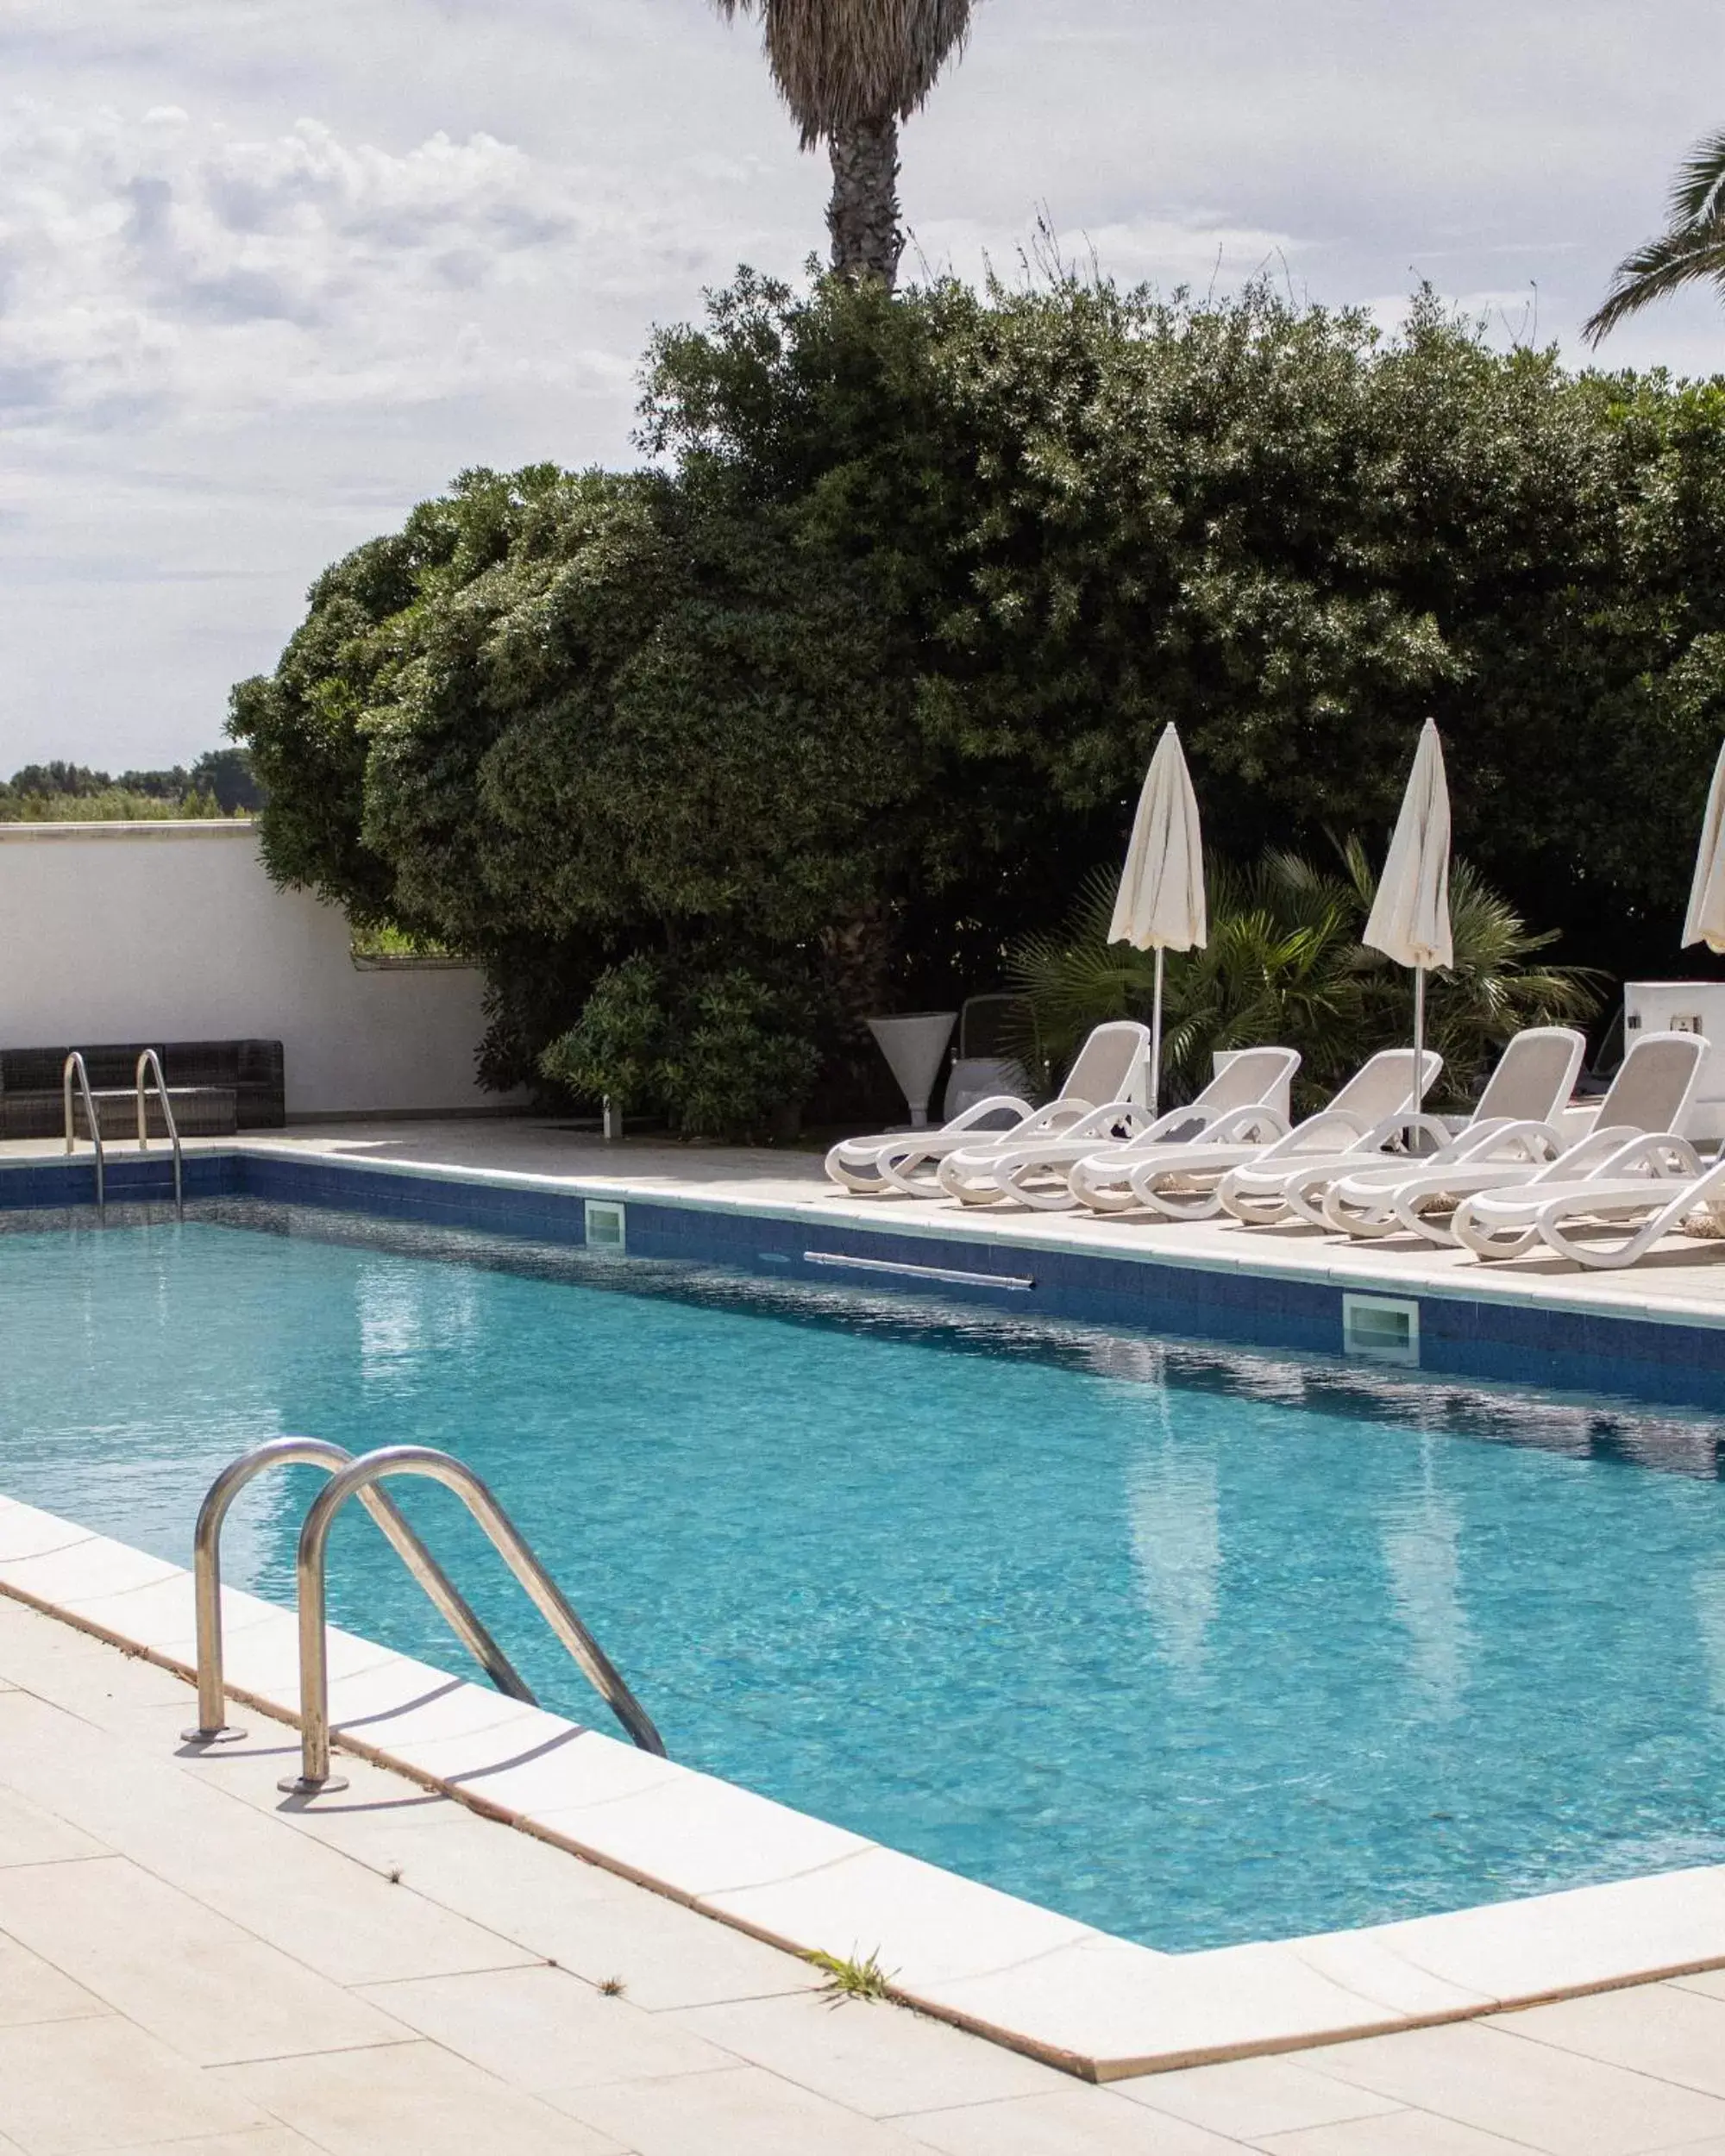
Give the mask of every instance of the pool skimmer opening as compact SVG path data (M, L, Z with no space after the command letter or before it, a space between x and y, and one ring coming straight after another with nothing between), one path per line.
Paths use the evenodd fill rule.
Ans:
M1417 1369L1420 1363L1420 1313L1418 1301L1345 1293L1343 1296L1343 1346L1346 1356Z
M586 1244L588 1249L615 1254L626 1254L627 1245L625 1206L621 1203L586 1200L584 1207L584 1230Z

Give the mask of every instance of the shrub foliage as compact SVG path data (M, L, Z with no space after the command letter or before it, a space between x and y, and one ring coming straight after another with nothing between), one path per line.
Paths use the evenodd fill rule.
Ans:
M687 1130L761 1129L769 1094L852 1099L873 1068L862 1018L998 985L1008 947L1065 918L1092 864L1118 857L1147 755L1164 723L1179 724L1214 846L1234 859L1321 848L1325 830L1357 830L1379 852L1423 717L1443 728L1460 847L1515 912L1565 932L1565 954L1614 968L1671 961L1707 774L1725 717L1725 384L1565 371L1552 353L1496 350L1424 294L1392 340L1360 315L1292 306L1265 288L1202 306L1059 273L1012 290L942 281L899 295L824 279L801 292L746 273L648 354L637 472L475 472L324 573L274 675L239 686L233 723L269 793L263 828L272 868L382 923L475 956L491 984L487 1075L505 1083L545 1068L586 1094L628 1013L657 1012L641 1097Z

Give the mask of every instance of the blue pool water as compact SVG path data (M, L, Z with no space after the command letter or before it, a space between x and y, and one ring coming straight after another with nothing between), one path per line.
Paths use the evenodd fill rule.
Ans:
M657 1719L674 1756L934 1861L1157 1946L1177 1949L1349 1926L1725 1857L1725 1427L1699 1418L1455 1387L833 1293L236 1203L186 1224L0 1232L0 1489L185 1562L197 1498L225 1459L267 1435L310 1431L357 1448L411 1439L457 1451L491 1482ZM400 1484L404 1501L549 1703L611 1727L446 1492ZM337 1529L331 1599L339 1621L455 1670L461 1657L359 1515ZM286 1477L249 1492L229 1524L229 1576L287 1601L293 1531L311 1483Z

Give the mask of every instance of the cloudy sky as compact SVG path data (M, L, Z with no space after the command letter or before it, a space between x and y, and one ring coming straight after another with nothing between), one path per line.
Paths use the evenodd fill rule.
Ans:
M318 568L469 465L627 461L637 357L652 323L686 318L740 260L789 274L824 241L825 162L800 155L747 28L725 28L700 0L0 0L0 770L58 754L113 768L185 760L218 743L229 682L272 665ZM903 197L921 256L936 267L1010 266L1038 210L1122 279L1231 286L1267 262L1314 300L1371 304L1390 323L1420 278L1491 317L1496 335L1575 342L1618 256L1658 225L1672 166L1688 144L1725 122L1725 15L1690 0L980 0L972 47L906 134ZM1725 315L1700 294L1617 333L1609 359L1706 373L1725 365Z

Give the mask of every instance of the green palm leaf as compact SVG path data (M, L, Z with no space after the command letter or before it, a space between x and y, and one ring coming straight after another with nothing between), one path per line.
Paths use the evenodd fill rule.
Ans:
M1668 229L1631 253L1618 266L1606 300L1584 326L1583 335L1595 346L1624 318L1689 284L1709 279L1725 291L1725 131L1698 144L1681 166L1670 194Z
M1327 1097L1367 1055L1411 1037L1412 976L1359 942L1377 881L1363 843L1352 837L1340 844L1341 873L1327 870L1299 855L1270 850L1245 872L1211 856L1206 864L1211 939L1205 950L1168 956L1164 999L1164 1071L1166 1098L1186 1099L1207 1080L1214 1052L1276 1041L1302 1050L1295 1103L1308 1108ZM1452 865L1450 895L1455 965L1427 981L1427 1039L1445 1057L1443 1098L1459 1101L1477 1087L1502 1045L1524 1025L1582 1021L1598 1008L1603 976L1584 968L1527 962L1556 937L1530 931L1509 902L1459 859ZM1107 941L1118 876L1101 868L1088 876L1064 929L1027 939L1009 956L1008 978L1026 1005L1021 1052L1044 1056L1044 1076L1052 1084L1095 1024L1124 1017L1149 1018L1153 994L1154 955Z

